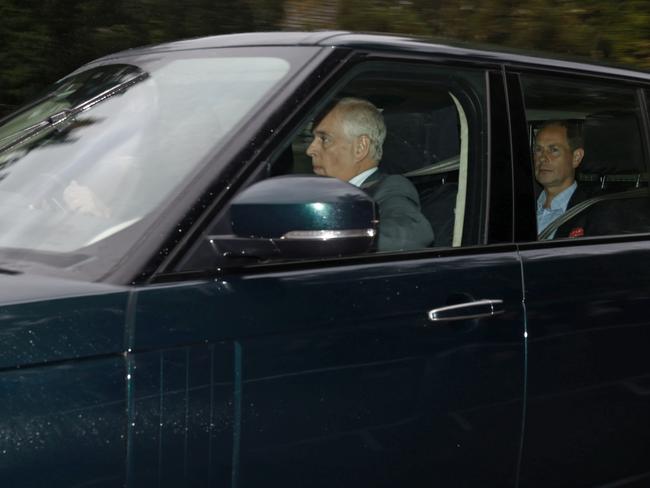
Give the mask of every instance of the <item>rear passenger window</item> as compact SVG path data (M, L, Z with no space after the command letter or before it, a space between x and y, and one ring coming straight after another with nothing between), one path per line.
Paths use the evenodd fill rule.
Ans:
M561 78L522 76L522 81L537 190L536 210L539 240L650 232L650 210L648 192L647 157L645 153L639 97L636 88L578 82Z

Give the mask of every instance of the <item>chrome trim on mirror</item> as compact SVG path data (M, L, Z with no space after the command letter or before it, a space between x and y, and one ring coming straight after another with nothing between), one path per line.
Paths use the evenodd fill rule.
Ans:
M290 240L319 240L326 241L334 239L353 238L360 238L375 237L376 233L376 229L351 229L347 230L298 230L288 232L281 237L281 239Z

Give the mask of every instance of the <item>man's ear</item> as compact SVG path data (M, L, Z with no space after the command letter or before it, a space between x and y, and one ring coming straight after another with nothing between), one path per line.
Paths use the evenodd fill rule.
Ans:
M573 151L573 158L572 162L573 168L577 168L580 164L584 156L584 149L582 148L577 148L577 149Z
M355 157L356 161L360 161L366 158L369 153L370 140L367 135L361 135L356 138L354 149Z

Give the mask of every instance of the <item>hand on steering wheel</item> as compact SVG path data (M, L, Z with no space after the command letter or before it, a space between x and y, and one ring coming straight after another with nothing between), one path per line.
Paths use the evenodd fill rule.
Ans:
M92 191L89 187L79 184L76 180L72 180L63 191L63 200L67 209L78 213L101 217L110 217L110 209L103 204Z

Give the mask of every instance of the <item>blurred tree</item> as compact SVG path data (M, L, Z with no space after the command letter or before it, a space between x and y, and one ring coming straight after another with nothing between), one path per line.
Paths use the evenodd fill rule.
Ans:
M34 23L32 16L32 8L28 3L9 0L0 0L0 16L3 20L0 24L0 41L3 47L0 53L0 109L12 107L21 102L25 95L35 93L42 85L43 79L49 75L42 76L41 68L50 64L50 60L42 49L34 49L33 46L46 46L50 41L50 37L45 26L39 23Z
M103 55L136 46L162 42L183 38L246 31L277 29L283 17L283 0L155 0L0 0L0 41L3 47L0 57L0 117L14 107L34 96L45 86L86 62Z
M284 20L285 14L284 7L286 0L282 1L272 0L248 0L247 2L252 13L253 22L259 30L277 30Z
M650 3L646 0L629 0L625 2L608 4L606 14L609 19L601 39L602 51L606 50L610 57L618 61L650 69Z
M338 25L337 19L339 8L339 0L285 0L284 17L282 24L287 30L292 30L337 29Z
M347 29L431 35L451 39L500 45L513 48L531 49L555 53L585 56L597 59L630 64L642 68L650 68L650 0L628 0L624 2L612 2L608 0L471 0L420 0L402 1L370 0L350 0L340 3L339 16L340 26Z
M650 68L650 0L631 0L624 2L612 2L605 0L528 0L524 2L512 0L463 0L456 3L456 9L448 5L440 7L436 19L431 22L434 34L466 40L498 44L515 48L535 49L549 52L584 56L602 60L631 64L641 68Z
M430 28L419 14L414 2L405 0L396 2L389 0L347 0L339 5L338 20L339 27L345 30L360 30L378 32L386 32L419 35L426 35L431 33Z
M430 36L590 57L596 59L626 63L643 68L650 68L650 0L628 0L621 2L606 0L417 0L41 0L0 0L0 41L3 47L0 57L0 117L9 108L31 97L49 83L87 61L105 54L135 46L197 36L255 30L332 28Z

